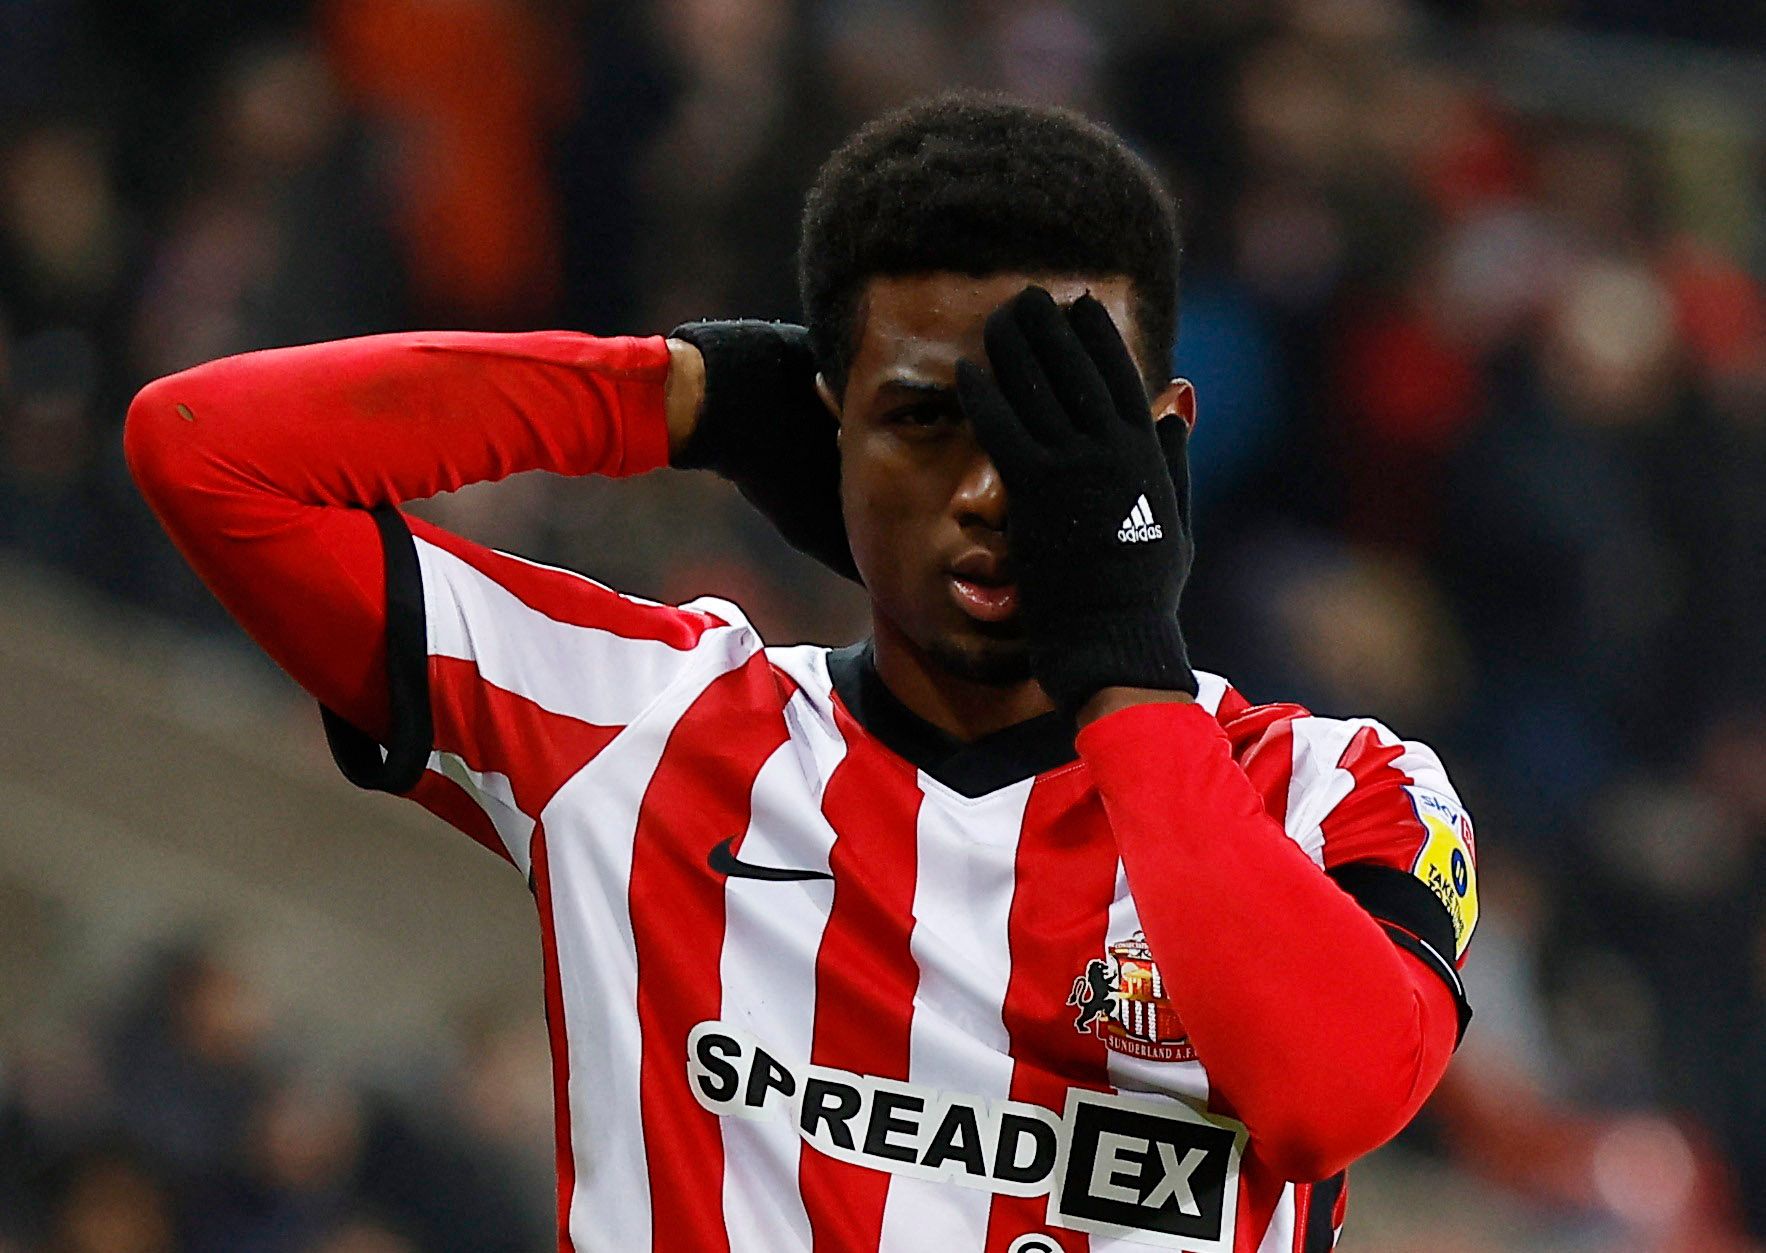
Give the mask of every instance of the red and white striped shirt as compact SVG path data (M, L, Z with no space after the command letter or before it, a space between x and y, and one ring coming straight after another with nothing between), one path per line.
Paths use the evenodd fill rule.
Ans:
M354 345L330 362L300 357L335 345L237 359L153 385L130 412L130 465L175 538L241 620L323 701L339 765L356 781L409 795L522 870L538 900L557 1093L560 1248L578 1250L1130 1250L1287 1253L1332 1248L1345 1201L1341 1163L1402 1127L1441 1072L1441 1006L1465 1005L1456 970L1476 920L1473 834L1434 753L1371 721L1318 718L1295 706L1255 706L1206 673L1197 705L1137 705L1073 732L1051 715L960 745L921 723L882 688L865 648L766 647L735 606L709 597L675 608L620 594L582 576L490 550L403 515L387 503L487 472L388 465L413 453L378 426L328 432L355 456L331 483L313 443L244 424L221 436L198 429L260 394L316 393L313 422L383 422L384 388L347 391L413 359ZM621 399L657 418L655 345L568 336L517 362L599 370L610 428ZM571 466L656 463L634 441L583 433L580 413L536 442L587 441ZM463 447L435 454L523 469L521 455ZM477 379L491 339L465 336ZM508 376L483 384L510 405Z
M1321 1190L1271 1177L1190 1045L1146 944L1138 907L1086 762L1075 757L1036 771L1024 734L991 761L968 749L966 789L919 768L859 721L860 711L902 720L860 655L808 645L768 649L733 604L708 598L675 608L623 596L579 575L514 558L414 523L435 746L415 795L530 874L541 912L560 1111L561 1221L577 1249L1002 1249L1043 1236L1051 1247L1281 1250L1326 1247L1327 1219L1307 1217ZM1201 705L1227 728L1268 812L1319 867L1372 860L1410 871L1435 835L1431 816L1471 847L1458 799L1433 753L1370 722L1314 718L1295 708L1253 709L1219 677L1202 675ZM1332 836L1368 779L1399 780L1414 814L1385 830L1385 848L1352 831L1339 851ZM1099 1011L1081 1031L1074 1002ZM843 700L830 659L851 677Z

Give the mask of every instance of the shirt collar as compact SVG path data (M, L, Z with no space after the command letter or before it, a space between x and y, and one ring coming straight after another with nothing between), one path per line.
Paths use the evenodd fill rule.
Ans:
M875 665L874 642L870 638L828 653L828 667L834 690L857 722L883 745L915 767L963 796L975 798L1075 761L1074 725L1054 711L1038 715L970 741L960 740L911 712L883 683Z

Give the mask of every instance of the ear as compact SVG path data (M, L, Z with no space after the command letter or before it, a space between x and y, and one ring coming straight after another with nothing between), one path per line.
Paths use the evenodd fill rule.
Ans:
M1161 421L1174 416L1183 421L1193 432L1197 419L1197 407L1195 390L1189 379L1173 378L1152 401L1152 411L1155 421Z
M822 373L818 371L815 381L816 391L822 403L838 425L841 421L842 415L841 401L835 395L830 385Z

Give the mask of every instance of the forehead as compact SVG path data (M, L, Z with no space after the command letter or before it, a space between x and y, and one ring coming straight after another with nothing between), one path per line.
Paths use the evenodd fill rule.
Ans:
M868 282L862 303L858 343L849 378L849 389L870 389L898 377L908 381L950 382L958 358L983 359L982 328L989 313L1032 282L1049 290L1058 303L1066 304L1088 291L1104 304L1132 347L1137 340L1131 314L1131 283L1126 277L1096 278L1066 275L1002 274L981 277L945 272L918 275L877 277Z

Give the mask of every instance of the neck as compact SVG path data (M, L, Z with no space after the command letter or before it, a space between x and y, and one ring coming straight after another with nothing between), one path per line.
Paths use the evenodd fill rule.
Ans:
M984 683L954 675L942 668L883 615L873 612L873 636L878 676L892 695L914 714L960 741L969 742L1053 710L1053 704L1033 679L1002 685Z

